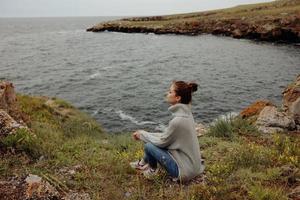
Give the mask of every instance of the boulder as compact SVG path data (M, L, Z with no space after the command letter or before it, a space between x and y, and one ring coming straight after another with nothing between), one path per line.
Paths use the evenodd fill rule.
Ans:
M198 137L202 136L206 133L208 128L204 125L200 123L199 123L197 124L196 125L196 132Z
M30 174L29 174L25 180L26 186L26 198L29 199L58 199L59 195L60 196L58 191L51 185L40 177L36 175Z
M73 115L74 114L74 110L70 108L73 108L69 106L72 106L70 105L67 106L61 105L55 101L57 99L55 98L51 98L53 99L49 99L43 104L45 105L50 108L51 108L54 113L63 117L66 117L67 118Z
M5 111L15 120L19 123L25 125L25 123L29 121L29 117L20 111L19 104L18 104L16 95L13 84L9 82L5 81L0 81L0 109L1 109Z
M298 75L298 76L294 83L290 84L283 92L283 100L282 109L294 118L296 124L299 125L300 125L300 75Z
M0 110L0 137L6 136L10 134L13 134L17 129L22 128L26 128L27 130L27 126L21 124L14 120L8 113L1 109Z
M277 108L274 106L266 106L260 113L258 116L257 120L255 123L260 131L264 132L265 133L271 133L273 132L294 130L296 127L295 123L292 117L283 112L279 112Z
M12 107L16 104L17 98L16 100L16 95L15 93L13 84L5 81L1 81L0 84L0 108L5 109L3 110L9 111L11 107Z
M260 100L256 101L256 102L252 104L248 107L241 111L239 115L243 118L247 118L255 116L257 117L262 110L267 106L273 106L273 105L270 101L266 100Z

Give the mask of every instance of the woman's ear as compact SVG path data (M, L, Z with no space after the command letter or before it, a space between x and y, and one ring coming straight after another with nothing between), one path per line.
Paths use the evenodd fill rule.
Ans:
M175 98L178 104L181 100L181 96L176 96Z

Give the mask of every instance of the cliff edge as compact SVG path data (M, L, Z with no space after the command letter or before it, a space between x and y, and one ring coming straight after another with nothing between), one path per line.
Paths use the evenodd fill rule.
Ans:
M278 0L273 2L237 6L232 8L192 13L171 15L142 17L136 17L128 18L101 23L87 29L87 31L97 32L108 31L131 33L144 33L167 34L198 35L206 33L210 34L230 36L236 38L243 38L270 41L294 43L300 43L300 0Z

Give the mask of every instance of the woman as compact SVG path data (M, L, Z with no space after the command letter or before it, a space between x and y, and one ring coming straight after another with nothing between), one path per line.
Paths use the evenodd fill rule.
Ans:
M191 109L192 93L196 91L198 86L196 83L187 83L183 81L173 81L173 82L167 94L166 99L171 106L167 109L173 114L173 119L170 121L168 126L163 133L151 133L143 130L139 130L133 133L133 139L145 142L144 149L144 158L139 161L130 163L132 167L142 170L144 175L149 178L157 173L157 166L158 162L163 168L165 168L169 175L182 181L187 181L200 174L204 171L204 166L201 162L201 157L199 143L196 135L195 124Z

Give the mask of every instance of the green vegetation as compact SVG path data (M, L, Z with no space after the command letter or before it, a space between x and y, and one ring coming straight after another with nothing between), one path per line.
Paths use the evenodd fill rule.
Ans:
M231 139L233 139L239 135L242 135L257 136L260 134L256 127L250 123L250 122L239 117L229 116L224 118L219 118L217 119L209 126L208 135L214 137L221 137Z
M153 181L146 180L140 173L132 170L128 163L139 158L143 155L143 145L132 140L130 132L116 135L105 133L96 121L64 101L55 98L50 104L47 98L18 95L18 100L21 106L22 111L28 114L31 120L29 126L31 134L26 130L20 130L14 135L9 136L0 142L1 157L0 162L0 176L2 180L15 175L21 176L30 173L36 174L45 178L60 191L75 190L88 192L93 199L211 199L249 199L253 200L264 199L286 199L290 188L295 184L295 180L299 179L299 171L300 139L298 135L280 133L268 135L261 134L248 122L239 118L233 118L229 120L220 120L210 127L209 133L199 139L202 154L205 159L206 183L198 183L194 181L184 184L172 183L163 172ZM75 173L71 173L67 171L76 168Z
M292 14L298 13L300 9L300 5L298 0L278 0L272 2L251 4L241 5L230 8L214 10L201 12L196 12L190 13L169 15L149 17L138 17L125 19L124 21L128 20L129 21L134 21L137 23L141 23L141 22L149 24L157 22L170 21L176 22L176 20L180 21L200 19L205 19L209 20L216 19L226 19L241 18L245 17L247 18L258 19L262 16L272 16Z
M229 36L236 38L240 38L255 39L267 41L278 41L295 43L299 43L299 32L298 25L300 9L300 4L299 0L278 0L272 2L244 5L223 9L200 12L181 14L158 16L138 17L134 17L104 22L98 24L92 27L87 29L87 31L99 32L104 31L112 31L130 33L145 33L168 34L198 35L205 33Z

